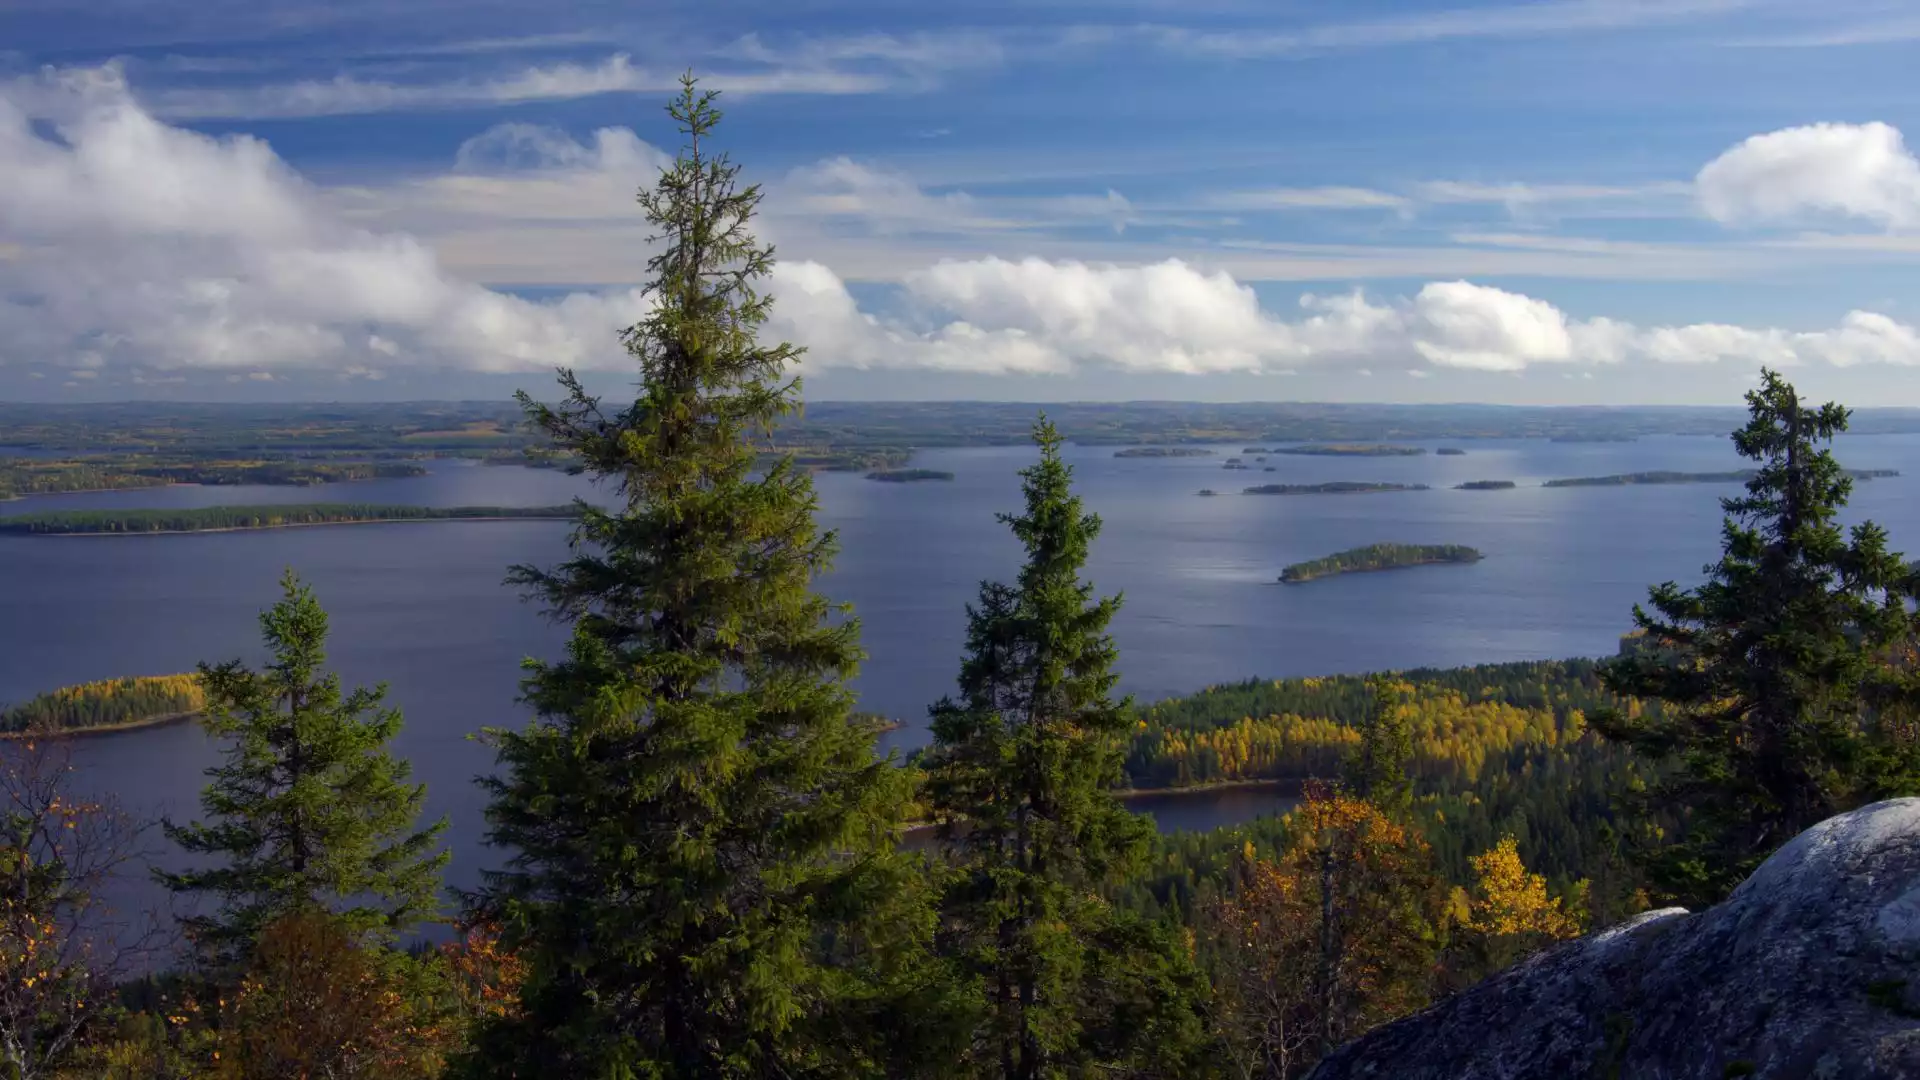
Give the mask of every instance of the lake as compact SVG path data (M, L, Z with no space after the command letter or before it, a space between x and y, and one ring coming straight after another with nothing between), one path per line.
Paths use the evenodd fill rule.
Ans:
M1386 458L1276 456L1246 472L1221 469L1240 443L1211 458L1115 459L1113 447L1068 447L1080 494L1105 523L1089 568L1098 588L1126 597L1114 626L1124 690L1145 701L1245 679L1612 653L1647 585L1671 579L1691 584L1717 553L1720 497L1738 492L1736 484L1541 489L1541 479L1664 469L1705 472L1741 466L1725 439L1663 437L1625 443L1459 440L1467 455ZM397 745L429 787L429 812L451 818L455 884L471 884L487 853L479 844L483 798L469 781L492 766L492 754L469 737L483 726L523 723L515 698L521 658L554 655L564 634L500 582L512 563L551 564L566 555L565 523L511 522L365 525L158 537L0 537L0 702L88 679L188 671L197 661L260 657L256 619L288 565L310 580L334 618L333 663L350 685L386 681L408 721ZM925 707L951 689L963 641L965 607L982 578L1011 576L1021 552L994 514L1019 509L1018 470L1035 458L1029 447L945 449L917 454L912 465L955 472L955 481L888 485L845 473L818 477L822 522L839 533L842 554L821 588L855 607L869 654L858 683L864 707L905 720L894 746L924 742ZM592 488L555 471L435 461L428 476L304 488L175 488L30 498L0 505L0 515L55 509L339 501L436 505L549 505ZM75 741L80 783L144 812L191 816L214 748L194 724ZM1891 530L1896 548L1920 550L1920 435L1844 437L1839 452L1848 467L1901 469L1906 476L1858 483L1850 518L1871 517ZM1283 565L1379 541L1470 544L1484 561L1277 585ZM1274 794L1238 792L1151 804L1163 827L1201 828L1270 812L1283 802ZM1243 486L1332 480L1426 483L1435 490L1361 495L1239 496ZM1451 485L1474 479L1515 479L1515 490L1464 492ZM1196 498L1202 487L1236 494Z

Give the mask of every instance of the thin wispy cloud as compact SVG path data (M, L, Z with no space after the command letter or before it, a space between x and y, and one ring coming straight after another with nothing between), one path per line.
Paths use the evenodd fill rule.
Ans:
M1198 30L1167 26L1149 28L1148 32L1164 45L1181 50L1237 58L1277 58L1335 50L1372 48L1461 39L1537 37L1662 26L1728 15L1756 5L1760 0L1552 0L1496 7L1467 7L1378 20L1324 23L1279 32Z

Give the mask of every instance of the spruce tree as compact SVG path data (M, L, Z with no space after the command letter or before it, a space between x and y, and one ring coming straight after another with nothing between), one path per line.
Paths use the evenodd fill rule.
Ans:
M1368 711L1360 726L1360 742L1347 761L1343 780L1355 796L1369 802L1389 816L1404 821L1412 809L1413 785L1409 770L1413 756L1412 718L1406 703L1414 687L1389 675L1375 675L1366 680L1370 699Z
M213 858L214 865L156 876L176 893L211 897L217 906L182 918L183 927L209 964L220 970L242 960L265 927L286 915L321 910L336 912L351 933L382 941L434 915L446 853L433 851L447 823L416 828L426 787L410 783L411 767L386 748L402 726L402 713L384 705L385 685L343 694L338 675L323 671L330 620L312 592L289 569L281 580L283 598L260 616L263 635L273 660L258 672L237 661L200 666L208 732L227 741L221 763L208 769L211 780L200 798L206 822L165 826L166 835L188 853Z
M1666 707L1631 718L1616 711L1594 717L1595 729L1660 763L1658 777L1641 798L1643 857L1654 885L1690 907L1716 903L1783 842L1828 816L1886 795L1915 793L1913 753L1894 728L1910 677L1890 660L1920 629L1908 604L1914 577L1879 526L1864 521L1845 533L1835 519L1851 491L1851 481L1825 444L1847 427L1848 411L1836 404L1810 408L1778 374L1764 370L1762 386L1746 394L1751 419L1732 436L1737 452L1760 465L1742 496L1723 500L1722 556L1699 587L1687 591L1670 582L1650 590L1651 611L1636 604L1634 617L1648 644L1605 665L1603 679L1615 694L1660 700Z
M833 535L816 531L812 480L786 457L756 466L778 420L798 409L798 383L786 374L801 349L756 341L771 300L756 289L773 257L748 231L761 193L738 182L738 167L708 148L720 112L689 76L668 110L686 140L676 160L637 198L658 244L648 264L655 308L624 335L639 372L638 397L610 411L567 370L559 373L565 400L553 407L519 396L531 422L618 500L612 510L581 503L571 558L553 569L517 567L510 577L573 629L564 659L529 663L524 698L539 715L524 731L492 730L502 772L488 780L490 837L509 857L472 900L529 968L518 1011L481 1032L466 1072L486 1076L699 1078L906 1075L941 1056L913 1041L915 1009L880 1031L894 994L910 992L931 930L931 902L893 843L911 793L905 771L876 756L876 727L854 717L847 682L861 657L857 623L811 588L836 548Z
M1177 1031L1178 1022L1136 1020L1130 1033L1107 1026L1101 1002L1114 998L1113 985L1138 973L1111 967L1120 953L1108 944L1126 936L1127 920L1105 903L1099 892L1137 864L1150 837L1151 823L1126 811L1112 791L1122 778L1120 738L1130 725L1126 702L1114 699L1116 649L1106 630L1121 599L1097 598L1080 574L1101 524L1071 491L1071 469L1061 460L1059 432L1043 418L1034 430L1041 460L1023 472L1025 512L1000 516L1024 546L1028 558L1014 585L987 582L968 611L968 649L959 677L959 698L946 698L931 710L934 744L927 760L927 792L944 845L957 870L944 904L943 949L976 979L987 1013L970 1062L972 1074L1027 1080L1107 1067L1130 1052L1125 1040L1151 1026ZM1144 955L1166 947L1149 936L1126 947ZM1161 1014L1179 1011L1179 1001L1160 1000Z

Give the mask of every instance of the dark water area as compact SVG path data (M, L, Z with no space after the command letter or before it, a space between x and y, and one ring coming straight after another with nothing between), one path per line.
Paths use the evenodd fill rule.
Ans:
M1081 496L1105 521L1089 570L1099 589L1126 597L1114 627L1125 691L1147 701L1238 680L1612 653L1650 583L1695 581L1717 553L1720 498L1739 488L1718 484L1541 489L1540 480L1652 470L1717 471L1741 466L1725 439L1665 437L1620 444L1459 440L1467 455L1382 458L1276 456L1246 472L1221 469L1238 444L1211 458L1114 459L1114 448L1068 448ZM524 722L515 698L523 657L555 655L564 634L501 583L510 564L555 562L567 554L564 522L512 521L366 525L151 537L0 537L0 702L95 678L189 671L197 661L260 657L256 614L276 597L276 577L291 565L314 585L333 618L332 662L349 684L385 681L408 721L397 747L429 786L429 812L450 817L454 884L470 885L489 857L480 842L482 798L471 778L492 768L492 753L470 737L482 727ZM951 689L963 643L964 607L983 578L1010 576L1020 551L994 513L1019 509L1018 470L1034 458L1030 448L928 450L911 464L955 473L955 481L882 485L848 473L818 477L823 524L838 531L842 554L821 588L856 608L869 656L857 685L864 707L905 720L892 743L905 749L924 741L925 707ZM0 516L50 510L330 501L431 505L548 505L594 489L557 471L436 461L429 476L311 487L186 487L29 498L0 506ZM194 724L73 741L82 786L116 795L138 813L190 816L215 748ZM1845 437L1838 452L1848 467L1901 469L1906 476L1859 483L1848 519L1871 517L1890 530L1896 548L1920 551L1920 435ZM1483 561L1277 585L1283 565L1374 542L1472 545ZM1282 802L1270 792L1225 792L1145 803L1163 828L1203 828L1276 811ZM1239 496L1244 486L1333 480L1431 484L1431 491L1352 495ZM1514 479L1512 491L1453 491L1454 483Z

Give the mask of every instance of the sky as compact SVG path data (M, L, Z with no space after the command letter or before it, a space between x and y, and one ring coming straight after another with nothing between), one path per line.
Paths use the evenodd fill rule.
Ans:
M611 389L634 380L619 332L645 314L649 229L633 199L682 144L664 107L681 71L694 71L726 112L716 139L764 194L756 227L777 251L768 334L807 347L799 368L811 399L1479 401L1524 404L1731 404L1771 364L1808 393L1862 405L1920 405L1920 159L1920 7L1909 0L1239 0L615 3L610 0L10 0L0 5L0 400L479 400L548 387L558 365Z

